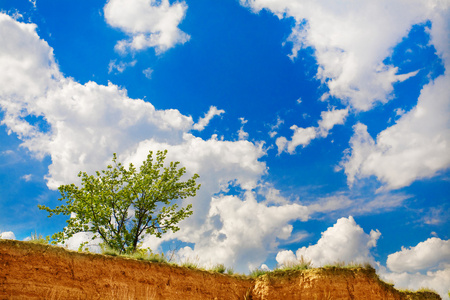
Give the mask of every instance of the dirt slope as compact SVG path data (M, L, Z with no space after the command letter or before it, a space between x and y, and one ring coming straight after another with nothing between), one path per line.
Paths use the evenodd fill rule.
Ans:
M268 299L272 300L307 299L441 299L438 295L430 293L407 294L398 292L390 286L379 281L374 271L365 269L317 269L280 274L273 273L254 280L156 263L70 251L57 247L27 243L18 241L0 240L0 299L181 299L185 300L196 299Z

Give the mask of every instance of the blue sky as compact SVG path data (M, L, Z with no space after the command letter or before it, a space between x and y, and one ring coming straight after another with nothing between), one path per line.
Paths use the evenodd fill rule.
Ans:
M141 162L149 150L169 149L169 159L180 161L191 172L199 172L202 189L192 202L196 213L183 223L183 230L160 239L145 236L144 245L162 252L177 248L180 259L196 257L201 264L224 263L242 272L261 266L272 268L303 256L310 258L316 266L341 260L371 262L384 278L403 288L430 287L444 295L450 288L450 233L449 198L450 134L449 23L450 3L446 1L318 1L286 0L166 1L122 0L96 1L0 0L0 120L0 230L3 236L24 240L33 232L49 235L61 230L65 223L65 217L49 218L36 205L43 204L53 207L58 204L58 185L77 182L77 172L103 170L115 151L123 162ZM81 235L70 243L74 248L85 236Z

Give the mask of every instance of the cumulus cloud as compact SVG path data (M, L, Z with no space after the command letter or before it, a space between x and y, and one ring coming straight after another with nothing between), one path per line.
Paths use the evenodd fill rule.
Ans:
M450 158L449 154L450 136L449 118L450 112L450 93L448 87L450 83L450 76L441 76L423 88L420 95L417 106L397 120L396 124L384 130L377 136L376 141L370 136L365 125L360 123L354 126L354 134L350 141L351 151L344 159L342 163L350 185L354 183L356 179L368 177L375 175L384 185L384 189L396 189L407 186L415 180L434 176L440 171L446 169L450 166Z
M366 125L360 124L355 125L355 133L351 141L351 153L345 157L343 164L350 185L358 178L368 177L374 175L384 184L384 189L395 189L407 186L415 180L431 177L450 167L450 158L448 154L450 150L450 128L449 124L450 108L450 92L448 88L450 84L450 38L448 34L450 27L450 11L448 2L432 2L428 4L433 7L433 13L429 15L433 25L430 30L430 42L436 49L437 54L441 57L446 69L445 73L429 83L422 88L416 107L406 113L402 114L395 124L378 134L376 141L368 135Z
M429 271L425 274L417 273L413 273L413 274L405 272L399 273L394 273L379 271L380 277L384 280L389 281L394 283L395 288L400 289L405 289L416 290L419 288L428 288L433 290L437 292L442 298L447 300L449 299L448 295L449 289L448 282L450 282L450 268L434 271Z
M7 231L5 232L1 232L0 235L0 239L5 239L14 240L16 239L15 234L11 231Z
M402 250L389 255L386 264L390 271L382 267L379 271L380 275L383 279L391 281L395 283L395 287L401 289L410 289L414 290L421 287L431 288L436 291L445 299L449 299L448 294L450 278L450 241L433 237L423 242L418 243L416 246L408 248L402 247Z
M450 65L450 38L448 34L450 27L450 5L448 1L403 0L374 2L370 1L331 1L325 0L309 2L293 1L241 0L241 4L250 7L256 12L265 9L271 11L280 18L292 17L297 21L288 40L293 44L292 58L303 48L312 47L319 66L317 76L330 89L326 95L336 97L356 111L365 111L370 109L377 103L385 103L392 98L393 84L416 75L417 71L399 75L397 67L390 65L386 65L383 61L391 55L394 47L405 37L413 25L428 21L432 24L429 30L430 42L444 63L447 72L423 87L416 108L406 113L398 110L400 118L394 125L381 132L374 142L364 124L355 125L355 133L351 141L351 150L342 163L351 186L357 178L375 176L384 184L383 189L397 189L408 185L418 179L431 177L450 166L449 147L450 143L449 110L450 93L448 87L450 83L449 71ZM313 127L303 128L293 127L294 132L291 142L281 136L276 142L279 152L285 151L292 153L298 145L305 146L318 135Z
M291 126L290 129L294 131L290 142L285 137L281 137L277 138L276 143L278 150L278 154L281 154L283 151L288 153L293 154L298 146L306 147L313 139L320 137L324 138L328 136L329 131L336 125L340 124L344 124L346 118L348 114L348 109L342 109L338 110L334 108L330 110L321 112L321 120L319 120L317 127L300 128L296 125Z
M0 51L0 79L7 83L0 88L0 106L4 112L3 124L23 141L22 146L27 148L39 158L50 155L52 160L47 177L48 185L52 190L61 184L77 181L76 174L81 170L91 172L104 165L112 156L113 152L121 153L131 148L136 148L139 142L147 138L152 138L167 142L181 141L183 133L192 128L192 118L181 114L178 110L156 110L152 104L139 99L135 100L128 97L126 91L111 83L105 86L90 82L82 85L69 78L64 78L60 73L53 57L53 52L46 42L40 39L35 31L36 25L19 23L6 15L0 14L1 27L0 32L4 47ZM25 120L26 115L39 118L49 126L49 131L43 131L36 125L31 124Z
M399 273L404 272L414 272L432 269L442 269L446 267L450 268L450 240L444 240L434 237L422 242L421 242L414 247L410 247L409 249L404 248L400 251L392 254L388 256L386 264L391 271Z
M351 215L347 218L341 218L331 227L326 230L316 244L308 247L303 247L297 250L295 256L299 260L303 259L311 260L312 264L317 267L327 264L332 264L336 262L374 263L375 261L370 251L371 248L375 247L381 234L378 230L372 230L367 235L362 228L357 224ZM295 258L289 253L283 252L276 260L283 265L283 260Z
M305 221L308 216L307 208L298 204L289 204L278 206L268 206L257 202L251 193L247 193L243 200L235 196L224 196L213 198L206 222L201 230L201 236L196 241L194 248L185 248L182 253L186 257L198 257L201 264L218 262L233 266L241 273L258 267L264 262L269 252L276 250L280 240L285 240L290 237L293 227L287 222L298 219Z
M208 125L212 118L216 116L220 116L222 114L226 111L217 109L217 107L213 106L211 106L205 116L199 119L199 120L195 125L194 123L193 129L200 131L201 131Z
M114 48L119 52L124 53L130 51L137 51L144 50L151 47L159 54L173 47L177 44L183 44L189 40L190 36L179 29L178 26L184 18L186 14L187 6L185 2L177 2L170 4L168 0L109 0L104 9L104 13L106 21L109 25L120 29L129 35L129 39L119 41Z
M386 65L383 61L392 54L392 50L407 34L413 25L431 19L432 23L437 23L445 19L444 13L448 8L448 2L438 1L416 0L412 1L398 0L394 1L388 0L374 2L369 0L356 2L343 0L337 1L324 0L318 1L298 1L282 0L278 1L258 0L240 0L241 4L250 7L255 13L265 8L281 18L293 17L296 23L288 40L293 46L291 58L295 58L300 50L304 48L312 47L319 67L316 75L329 89L329 95L340 99L357 111L365 111L371 109L376 102L385 103L390 100L394 82L403 81L417 73L399 74L396 66ZM444 30L441 34L446 35Z

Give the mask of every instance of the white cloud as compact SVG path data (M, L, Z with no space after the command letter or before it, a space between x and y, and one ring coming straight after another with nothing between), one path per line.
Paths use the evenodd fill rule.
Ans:
M238 131L238 139L241 140L246 140L249 136L249 134L248 133L244 131L243 127L241 127Z
M276 260L279 266L287 266L294 265L298 260L295 254L290 250L285 250L278 252L276 256Z
M222 263L229 266L234 266L236 271L243 272L256 268L264 262L269 252L277 249L279 240L285 240L290 237L293 227L287 222L299 219L305 221L308 216L307 208L298 204L290 204L279 206L267 206L256 201L251 193L246 193L244 201L235 196L223 196L215 198L211 201L211 206L207 220L202 228L196 231L203 233L196 239L195 248L188 251L189 257L198 257L200 263L206 265L211 262Z
M205 116L199 119L199 120L195 125L194 123L193 129L200 131L201 131L208 125L212 118L216 116L220 116L222 114L226 111L217 109L217 107L213 106L211 106Z
M247 139L249 135L248 133L244 131L244 126L248 121L243 118L239 118L241 122L242 126L241 127L238 131L238 136L239 140L245 140Z
M431 289L435 291L445 300L450 299L448 296L449 289L450 275L450 268L434 271L428 271L426 274L416 273L413 274L405 272L399 273L394 273L379 271L380 276L383 280L393 282L396 289L405 289L416 290L422 288L426 288Z
M312 140L318 137L327 137L330 130L336 125L340 124L344 124L346 118L348 114L348 109L344 109L336 110L334 107L330 110L321 112L321 120L318 121L318 126L316 127L300 128L294 125L289 128L294 131L290 142L285 137L281 137L277 138L276 143L278 147L278 155L284 151L293 154L298 146L306 147Z
M369 135L364 125L358 124L351 142L352 148L351 154L344 159L343 164L350 185L358 178L363 178L375 175L383 184L386 190L404 187L418 179L431 177L450 166L450 132L448 124L450 93L449 89L450 79L448 72L450 68L450 38L448 34L450 27L450 1L407 0L360 1L356 3L344 0L337 1L323 0L310 2L285 0L276 1L264 0L241 0L241 4L248 6L257 12L263 9L268 9L281 18L293 16L297 23L289 39L293 44L293 58L301 48L313 47L319 67L316 75L330 89L326 95L339 98L354 110L363 111L371 109L377 102L385 103L391 99L394 83L416 75L417 71L399 75L397 67L383 64L384 60L391 55L394 48L407 34L413 25L427 21L431 21L430 41L445 64L446 73L424 87L415 108L401 116L397 123L379 134L375 142ZM279 153L285 151L292 153L298 145L305 146L318 135L312 128L299 128L295 126L292 141L281 138L276 142Z
M144 76L148 79L151 79L152 77L153 69L149 68L145 69L143 71Z
M93 233L89 232L80 232L75 234L70 238L65 241L64 247L65 247L70 250L78 251L79 247L83 244L82 250L87 249L88 249L88 251L96 253L100 253L101 252L101 248L100 244L103 242L101 238L97 238L93 239Z
M333 108L332 110L326 111L321 112L321 119L318 123L318 128L319 134L323 137L327 137L330 130L336 125L343 125L348 114L348 109L343 109L337 110Z
M434 176L440 171L446 169L450 166L450 129L448 125L450 113L450 92L448 88L450 84L450 75L445 75L438 78L423 88L416 107L406 113L392 126L378 134L376 141L370 136L365 125L359 123L354 126L354 134L350 141L351 151L343 160L341 164L344 168L350 185L354 183L356 179L368 177L375 175L384 185L384 190L395 189L407 186L416 180Z
M313 265L317 267L327 264L331 264L338 262L374 263L374 259L370 252L371 248L375 247L381 234L378 230L371 230L370 234L366 234L360 226L356 223L352 216L337 220L336 224L322 233L322 237L318 240L317 244L307 247L302 247L296 251L296 258L300 260L302 256L307 259L312 261Z
M409 249L404 248L400 251L389 255L386 264L391 271L399 273L404 272L415 272L432 269L442 269L446 266L450 269L450 240L443 240L434 237L422 242L421 242L414 247L410 247Z
M279 127L284 123L284 119L283 121L278 115L277 119L277 123L271 126L271 130L269 131L269 135L272 139L274 137L279 133L275 130L279 129Z
M27 148L39 158L49 155L52 160L47 177L48 186L53 189L64 183L77 182L76 173L82 170L91 172L104 166L111 158L113 152L121 153L130 149L135 149L142 140L152 138L167 142L181 141L183 133L192 129L192 118L182 115L176 110L156 110L151 103L128 98L125 90L111 84L104 86L91 82L82 85L69 78L65 78L60 74L53 57L53 52L46 42L40 40L35 31L35 25L20 23L1 13L0 18L1 25L0 36L6 41L0 51L0 80L7 83L0 88L0 106L5 112L2 124L6 125L9 131L16 133L23 142L21 146ZM23 118L28 115L38 116L48 123L50 130L44 133Z
M386 264L391 271L390 272L384 268L380 268L379 272L381 277L385 280L391 281L395 283L395 287L399 289L410 289L415 290L423 287L432 289L436 291L445 299L449 299L448 295L450 278L450 241L433 237L427 240L407 249L402 247L402 250L389 255Z
M433 22L430 32L431 42L435 47L437 52L443 60L446 69L445 73L429 83L422 88L416 107L406 113L399 111L401 116L394 125L379 133L375 141L368 133L366 125L358 124L354 127L355 133L351 140L351 153L345 157L342 163L350 185L354 183L356 179L369 177L375 175L384 185L382 189L396 189L406 186L419 179L431 177L450 167L450 129L449 125L450 107L450 75L448 71L450 67L450 37L448 36L450 13L448 2L432 2L435 10L431 18Z
M312 47L319 67L316 77L329 87L329 95L340 99L357 111L365 111L371 109L376 102L385 103L390 100L394 82L405 80L417 73L398 74L398 68L391 65L386 65L382 62L392 54L393 49L407 34L413 25L431 19L433 26L440 22L437 37L433 42L437 45L438 39L447 38L445 16L450 4L446 1L411 0L386 0L373 2L369 0L355 2L344 0L297 1L287 0L274 1L266 0L240 0L241 4L250 7L256 12L266 8L281 18L293 17L296 21L296 25L287 41L293 43L292 58L296 57L299 50L303 48Z
M108 74L112 73L113 72L117 74L118 73L123 73L126 68L129 67L134 67L137 62L138 61L134 60L128 63L123 62L123 61L117 63L117 60L111 60L108 66Z
M5 239L14 240L16 239L15 234L11 231L8 231L4 232L0 232L0 239Z
M28 174L24 175L20 178L26 181L27 182L31 181L33 176L32 174Z
M118 51L124 53L130 50L135 51L144 50L151 47L155 48L156 53L161 53L173 47L177 44L182 44L188 41L190 36L179 29L178 26L185 16L187 8L186 2L177 2L170 4L168 0L109 0L104 9L105 18L108 24L112 26L120 29L131 37L127 40L122 40L118 42L115 48Z

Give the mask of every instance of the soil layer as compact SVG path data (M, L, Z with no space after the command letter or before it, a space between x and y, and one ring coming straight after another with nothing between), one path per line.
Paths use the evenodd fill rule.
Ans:
M261 276L256 279L250 279L243 276L233 276L165 264L97 254L75 252L59 247L7 240L0 240L0 299L154 299L254 299L281 300L300 299L442 299L436 294L427 292L411 293L400 292L380 280L373 269L361 268L350 269L340 268L312 269L303 271L275 272Z

